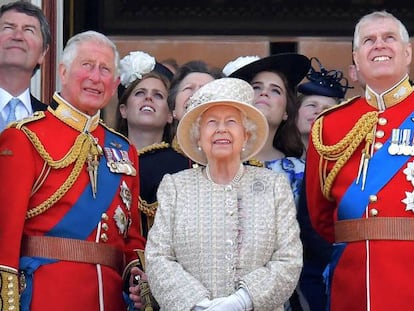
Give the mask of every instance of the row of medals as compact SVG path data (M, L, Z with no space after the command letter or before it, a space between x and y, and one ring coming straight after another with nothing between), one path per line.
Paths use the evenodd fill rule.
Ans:
M393 129L392 131L391 142L390 146L388 148L388 153L391 155L401 155L410 156L408 155L414 156L414 136L412 139L411 136L411 129Z

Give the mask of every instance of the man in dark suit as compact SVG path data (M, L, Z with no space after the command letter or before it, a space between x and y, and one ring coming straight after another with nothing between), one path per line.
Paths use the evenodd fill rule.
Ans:
M41 102L32 95L29 90L31 79L34 74L43 62L51 41L51 34L49 24L45 16L40 8L28 2L22 1L11 2L0 7L0 132L10 122L21 119L32 114L35 111L46 110L47 105Z

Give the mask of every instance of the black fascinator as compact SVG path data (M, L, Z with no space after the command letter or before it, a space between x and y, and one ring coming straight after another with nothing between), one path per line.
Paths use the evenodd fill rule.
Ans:
M298 92L299 92L305 95L318 95L337 98L341 99L345 97L347 90L352 88L354 88L348 85L348 80L343 76L343 72L338 70L329 70L325 69L321 63L316 57L311 57L311 66L309 71L306 77L309 81L302 84L298 86ZM314 65L312 64L316 62L319 68L315 69Z

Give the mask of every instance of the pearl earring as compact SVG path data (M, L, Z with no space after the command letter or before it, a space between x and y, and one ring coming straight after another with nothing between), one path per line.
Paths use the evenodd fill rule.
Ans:
M200 151L201 153L202 149L201 146L197 146L198 151Z
M246 151L246 147L244 145L242 148L242 152Z

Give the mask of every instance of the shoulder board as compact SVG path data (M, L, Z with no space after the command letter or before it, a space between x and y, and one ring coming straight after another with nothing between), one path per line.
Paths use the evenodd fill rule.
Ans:
M352 97L343 101L338 104L331 107L321 112L317 117L318 118L325 115L330 113L331 112L343 107L353 102L357 99L361 97L362 96L356 96Z
M163 141L160 143L155 143L151 145L150 145L138 150L138 154L140 155L157 150L169 148L170 145L167 143Z
M21 129L21 127L26 125L29 123L34 122L38 120L43 119L45 116L45 112L43 111L37 111L33 113L33 115L26 117L18 121L12 123L8 126L14 128Z

